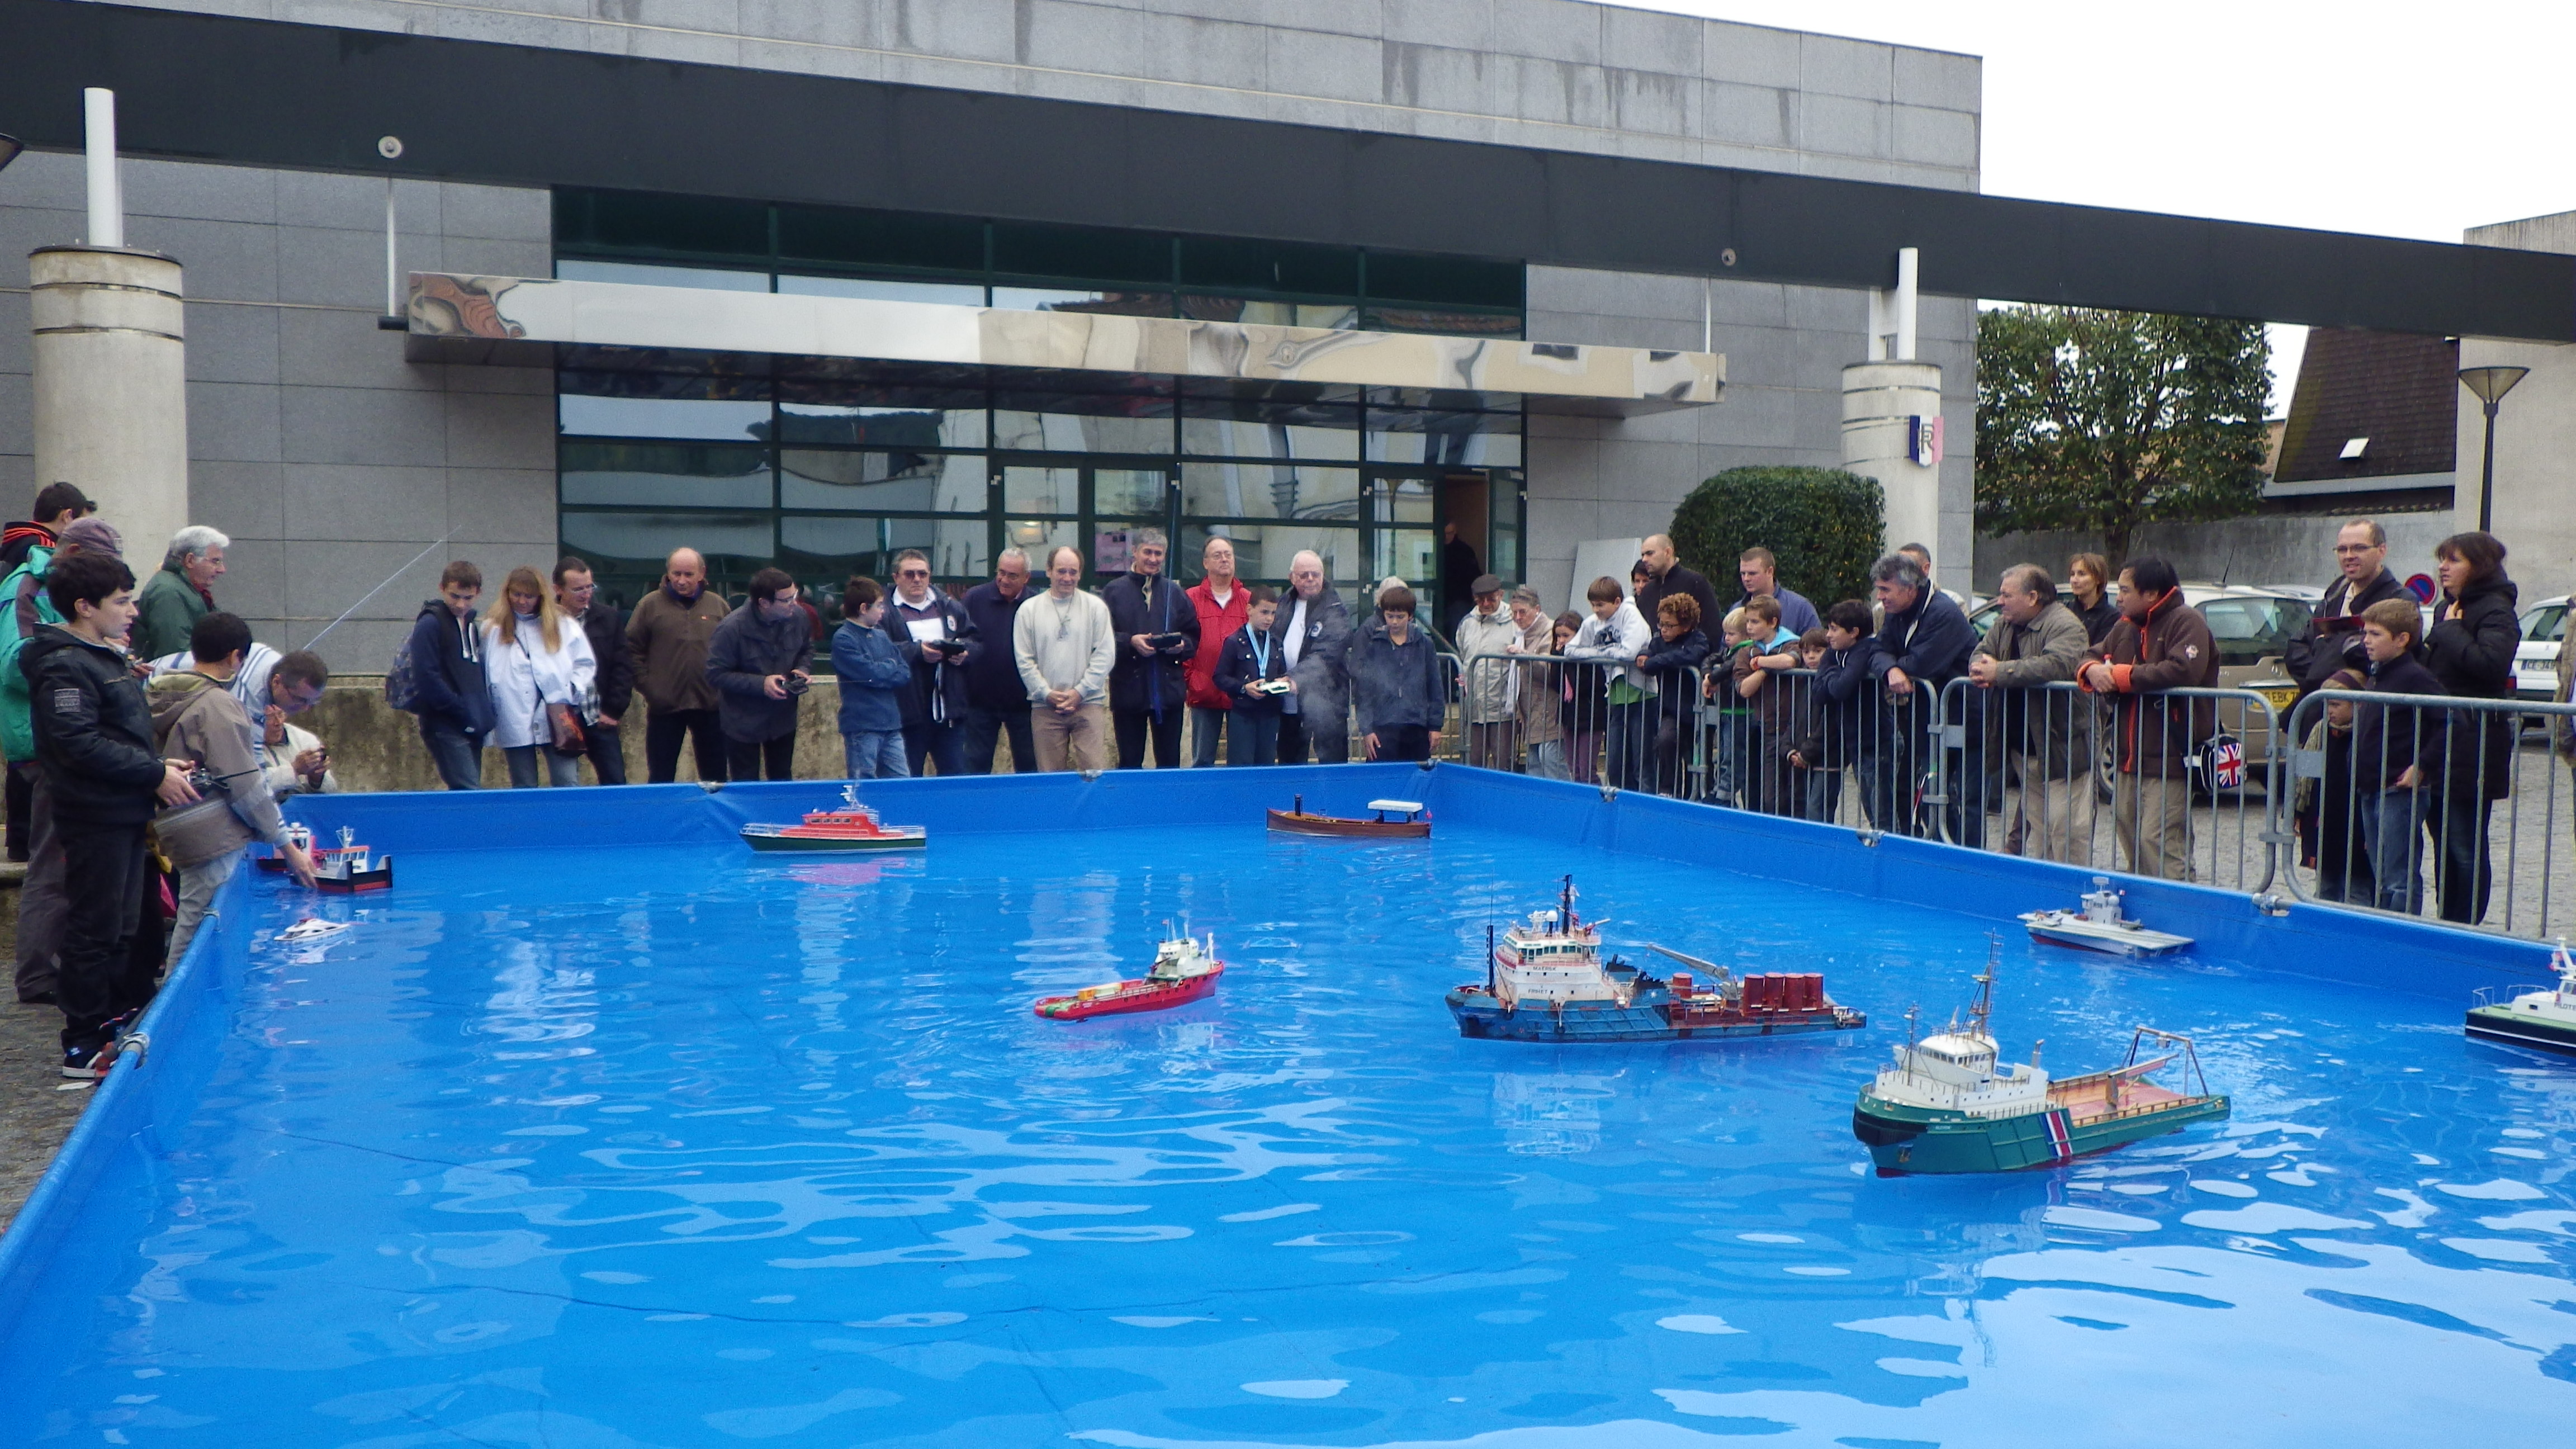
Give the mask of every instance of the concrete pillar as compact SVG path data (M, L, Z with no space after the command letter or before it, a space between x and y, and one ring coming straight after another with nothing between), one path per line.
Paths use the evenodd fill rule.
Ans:
M33 349L34 467L37 487L63 480L81 488L125 537L127 560L141 581L158 568L168 539L190 521L181 265L158 254L117 247L54 246L30 254Z
M1941 453L1942 373L1938 364L1909 361L1876 361L1845 366L1843 373L1842 451L1846 470L1880 481L1885 499L1885 535L1882 552L1911 541L1939 549L1939 465Z

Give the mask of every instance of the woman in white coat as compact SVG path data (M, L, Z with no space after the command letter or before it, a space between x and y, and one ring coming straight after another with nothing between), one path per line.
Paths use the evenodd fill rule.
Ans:
M593 687L597 664L584 630L563 615L533 567L513 568L481 627L488 686L495 713L494 739L506 756L512 788L532 788L538 784L538 760L543 757L549 784L560 787L580 785L582 709Z

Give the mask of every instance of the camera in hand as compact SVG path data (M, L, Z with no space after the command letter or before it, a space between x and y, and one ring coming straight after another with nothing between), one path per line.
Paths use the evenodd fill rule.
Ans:
M1146 635L1146 644L1159 651L1174 647L1183 642L1185 636L1177 631Z
M810 680L800 675L788 674L783 677L783 686L787 694L792 697L804 694L810 687Z

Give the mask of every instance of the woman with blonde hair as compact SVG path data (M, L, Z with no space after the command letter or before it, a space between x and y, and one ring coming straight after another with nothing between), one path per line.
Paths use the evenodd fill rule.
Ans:
M549 785L578 786L584 747L581 712L590 697L597 665L584 630L562 614L534 567L513 568L481 627L488 682L495 718L493 737L506 756L512 789L538 785L538 756L544 755Z

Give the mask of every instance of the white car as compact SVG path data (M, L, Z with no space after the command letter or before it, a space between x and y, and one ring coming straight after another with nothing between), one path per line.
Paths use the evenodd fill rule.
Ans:
M2557 683L2557 663L2565 633L2570 600L2567 595L2541 600L2520 614L2521 640L2517 647L2512 686L2516 698L2528 702L2547 702L2554 696Z

